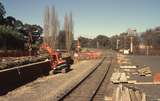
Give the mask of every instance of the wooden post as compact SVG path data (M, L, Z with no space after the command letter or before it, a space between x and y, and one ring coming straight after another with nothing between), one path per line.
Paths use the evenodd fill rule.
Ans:
M146 49L146 54L148 57L149 53L149 46L147 44Z

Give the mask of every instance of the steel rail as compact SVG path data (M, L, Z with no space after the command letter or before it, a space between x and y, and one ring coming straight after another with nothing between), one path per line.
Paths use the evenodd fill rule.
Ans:
M92 94L89 100L90 101L92 101L96 95L98 91L102 85L110 69L112 62L112 58L110 62L110 63L106 72L105 73L105 74L99 85L98 85L96 89L93 93L93 96Z

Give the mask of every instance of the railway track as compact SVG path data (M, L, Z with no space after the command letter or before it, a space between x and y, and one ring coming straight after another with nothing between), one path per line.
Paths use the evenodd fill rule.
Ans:
M107 75L112 63L112 58L110 57L105 57L95 69L89 74L78 84L74 87L72 89L59 99L59 101L76 101L74 100L79 101L92 101L96 95L99 89L103 83Z

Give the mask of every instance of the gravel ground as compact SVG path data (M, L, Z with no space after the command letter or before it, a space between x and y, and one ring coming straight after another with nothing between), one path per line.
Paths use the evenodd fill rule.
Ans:
M160 73L160 67L159 69L160 64L159 59L160 61L160 56L146 56L130 55L132 56L127 56L127 58L129 58L132 63L137 65L141 66L145 65L151 67L152 75L151 77L147 77L139 76L136 77L138 81L145 82L143 81L148 81L152 82L153 81L153 77L156 73ZM160 89L160 85L133 85L136 87L140 89L145 92L150 99L150 101L158 101L156 100L154 99L159 99L160 97L160 91L159 93Z
M129 58L132 63L135 64L142 66L144 65L149 66L151 67L152 73L153 75L157 73L160 73L160 67L159 69L160 63L160 56L142 56L134 55L136 56L132 55L131 56L127 56L127 58Z
M52 101L58 99L56 98L62 95L73 86L76 84L92 70L93 70L95 65L99 62L101 61L99 60L85 60L71 66L71 71L65 74L60 74L52 75L45 77L40 78L19 88L15 89L15 90L10 92L6 95L0 97L0 101Z
M159 63L160 57L160 56L143 56L133 55L129 55L127 56L121 56L124 58L122 59L127 58L128 60L128 62L134 65L138 65L140 67L136 67L138 68L133 70L135 70L139 69L143 67L145 65L150 67L152 72L152 76L146 77L148 76L139 76L138 74L132 75L130 73L130 77L129 80L136 80L138 82L151 82L153 81L153 77L155 74L160 72L160 67L159 69L160 61ZM149 99L148 101L159 101L157 100L155 99L159 99L160 97L160 92L159 94L160 86L160 85L148 84L134 85L136 84L128 84L126 85L132 86L141 90L142 91L144 91Z

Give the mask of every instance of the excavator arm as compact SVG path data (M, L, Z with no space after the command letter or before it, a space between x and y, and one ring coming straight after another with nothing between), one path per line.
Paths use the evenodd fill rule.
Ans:
M50 47L46 44L45 43L41 45L41 48L47 51L49 55L51 58L51 62L50 63L53 70L61 68L59 69L63 69L67 67L68 69L69 64L68 66L67 62L60 57L60 53L55 51Z

